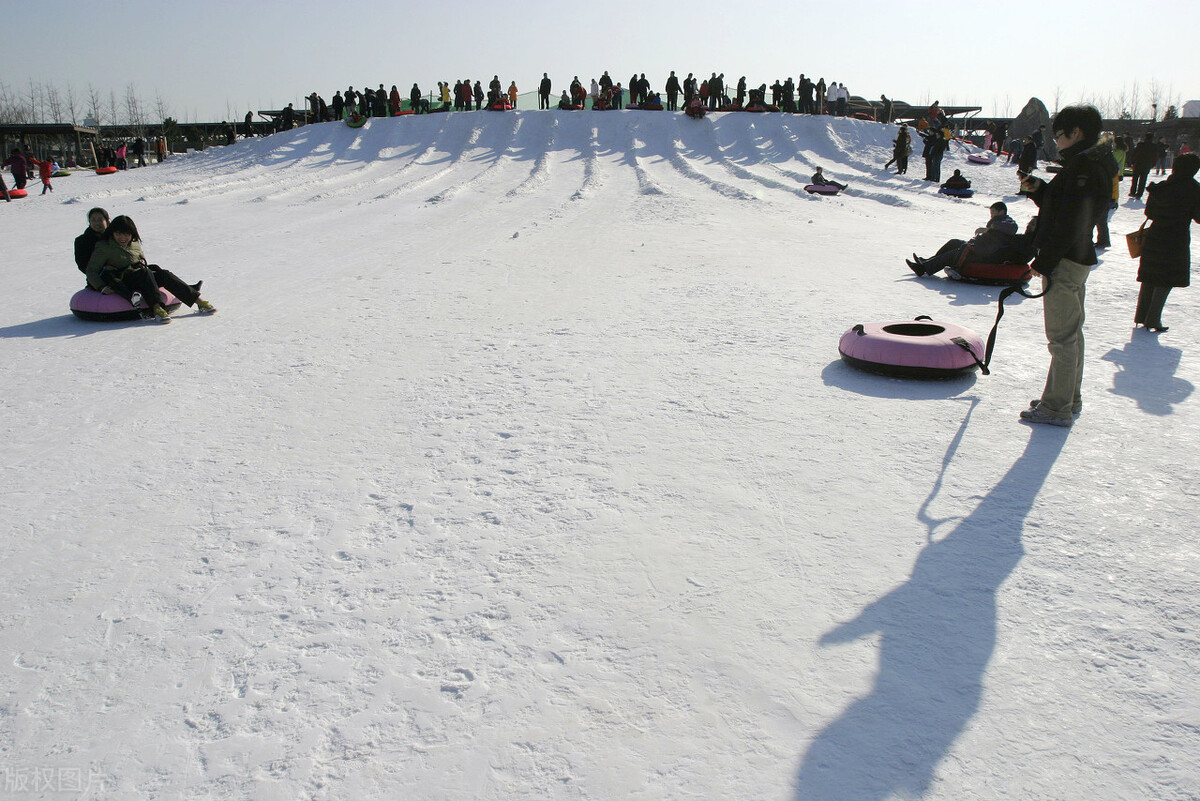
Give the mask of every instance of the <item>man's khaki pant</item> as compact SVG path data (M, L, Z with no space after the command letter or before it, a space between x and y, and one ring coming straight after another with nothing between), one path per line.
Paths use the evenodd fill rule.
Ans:
M1063 258L1055 268L1050 278L1050 287L1043 298L1045 327L1051 361L1044 390L1038 408L1047 414L1068 416L1082 407L1081 392L1084 355L1083 327L1085 316L1086 281L1090 272L1089 267Z

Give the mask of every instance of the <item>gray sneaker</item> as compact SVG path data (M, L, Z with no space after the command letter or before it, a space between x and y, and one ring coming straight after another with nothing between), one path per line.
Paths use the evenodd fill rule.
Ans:
M1082 402L1080 402L1072 405L1072 416L1077 419L1081 416L1082 410ZM1029 409L1036 409L1040 403L1040 399L1035 399L1030 402Z
M1019 416L1023 420L1031 423L1046 424L1064 427L1069 427L1073 425L1074 417L1069 415L1053 415L1042 411L1037 406L1029 409L1021 411Z

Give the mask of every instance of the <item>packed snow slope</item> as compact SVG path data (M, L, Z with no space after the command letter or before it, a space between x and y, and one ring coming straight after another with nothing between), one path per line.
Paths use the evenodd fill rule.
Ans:
M1007 165L970 166L956 144L942 174L961 166L979 192L968 202L937 195L916 157L907 177L883 172L896 128L849 120L742 114L483 112L312 126L103 178L84 171L55 181L55 192L0 207L7 300L0 308L3 581L0 594L0 752L6 798L503 799L1198 799L1200 792L1197 494L1197 292L1175 291L1162 336L1132 330L1136 265L1119 245L1142 220L1142 204L1123 200L1113 217L1114 244L1089 279L1085 413L1072 430L1025 426L1016 415L1040 392L1048 361L1038 301L1013 300L1001 324L991 376L925 384L854 373L837 356L838 337L855 323L931 317L988 332L998 290L910 274L902 260L983 225L990 202L1004 198L1022 226L1034 212ZM92 205L135 218L150 259L203 286L221 312L211 319L180 310L171 325L84 323L66 309L82 280L69 255ZM815 165L852 188L834 199L802 192Z

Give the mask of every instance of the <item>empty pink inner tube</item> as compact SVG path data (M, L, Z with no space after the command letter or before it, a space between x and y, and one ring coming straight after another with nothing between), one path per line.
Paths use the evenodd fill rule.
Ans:
M913 320L860 324L843 334L839 344L839 352L848 363L861 369L891 375L924 378L946 378L973 372L984 358L986 345L977 333L959 325L920 318Z

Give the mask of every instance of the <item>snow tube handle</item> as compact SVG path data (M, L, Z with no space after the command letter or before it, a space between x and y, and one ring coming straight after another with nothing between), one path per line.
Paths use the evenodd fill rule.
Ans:
M966 351L971 357L980 369L983 375L989 375L990 371L986 363L980 360L971 349L970 345L963 337L952 337L951 342Z
M1022 286L1010 286L1004 289L999 296L997 313L994 324L987 341L984 360L981 364L981 367L987 375L987 367L990 363L993 353L999 324L1004 314L1004 301L1014 293L1018 293L1027 298L1034 299L1043 297L1049 289L1052 282L1051 276L1046 275L1043 291L1036 294L1027 293Z
M858 336L865 336L865 330L863 324L856 324L852 330L855 331Z

